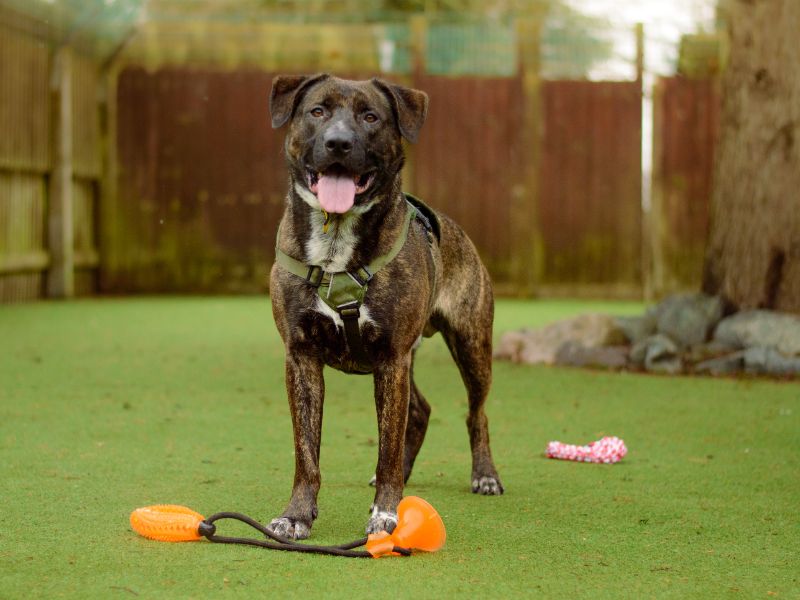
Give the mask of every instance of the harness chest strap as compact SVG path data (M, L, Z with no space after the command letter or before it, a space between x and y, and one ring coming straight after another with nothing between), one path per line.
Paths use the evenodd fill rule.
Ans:
M417 216L429 232L430 226L414 206L407 202L407 211L402 230L387 254L377 257L366 266L361 266L352 271L326 272L320 265L308 265L286 254L276 244L276 262L291 273L305 280L317 289L318 297L338 314L343 322L346 341L351 354L358 367L358 372L369 373L372 369L372 362L364 347L358 322L361 307L369 284L374 274L394 259L404 246L407 239L411 221ZM430 232L427 239L431 240Z

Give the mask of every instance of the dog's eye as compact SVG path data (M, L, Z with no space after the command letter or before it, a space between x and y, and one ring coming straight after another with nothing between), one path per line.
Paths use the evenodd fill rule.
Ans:
M314 107L310 112L311 116L318 118L324 116L324 109L320 107Z
M374 123L378 121L378 117L375 113L369 112L363 116L365 122L370 123Z

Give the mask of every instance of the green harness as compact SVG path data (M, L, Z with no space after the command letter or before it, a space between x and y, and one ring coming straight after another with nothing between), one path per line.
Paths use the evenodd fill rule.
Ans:
M420 200L406 193L407 210L402 230L387 254L378 257L365 266L360 266L351 271L327 272L319 265L309 265L286 254L276 245L276 262L292 274L303 279L316 289L320 299L340 316L344 325L345 341L358 368L353 372L365 374L373 371L373 363L365 348L358 322L362 305L370 282L376 273L394 259L402 249L407 239L411 221L416 218L424 226L429 244L433 244L434 230L429 217L435 219L435 215ZM435 233L440 229L436 226Z

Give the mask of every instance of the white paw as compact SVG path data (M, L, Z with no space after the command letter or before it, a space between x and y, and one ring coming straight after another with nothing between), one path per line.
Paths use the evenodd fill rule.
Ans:
M377 533L382 531L386 531L390 533L394 530L397 525L398 519L397 513L392 511L384 511L380 510L375 506L373 506L372 513L367 525L366 530L367 534Z
M373 475L367 484L373 487L377 487L376 486L377 477L376 474L373 474Z
M296 540L303 539L307 539L310 535L310 527L301 521L296 520L285 517L280 517L272 520L266 528L276 535L283 538Z
M501 495L504 493L504 489L499 480L493 477L484 476L472 480L472 492L477 494L486 495Z

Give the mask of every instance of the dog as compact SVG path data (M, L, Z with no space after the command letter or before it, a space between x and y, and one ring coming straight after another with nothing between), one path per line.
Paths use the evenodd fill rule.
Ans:
M391 532L397 524L397 507L425 435L431 408L413 380L413 357L422 338L441 332L459 369L468 394L469 412L467 423L472 455L471 492L495 496L505 492L492 459L484 405L491 382L493 296L490 278L471 241L455 222L402 192L403 139L415 142L427 115L428 97L424 92L379 80L351 81L324 74L309 76L278 76L273 79L269 102L273 129L288 126L284 146L289 175L289 188L276 242L276 261L270 272L270 292L274 318L286 349L285 378L294 432L295 472L291 498L283 514L269 523L271 532L289 539L306 539L318 514L317 497L320 486L319 459L324 390L323 369L325 365L350 373L372 373L379 431L378 462L373 482L376 488L366 533Z

